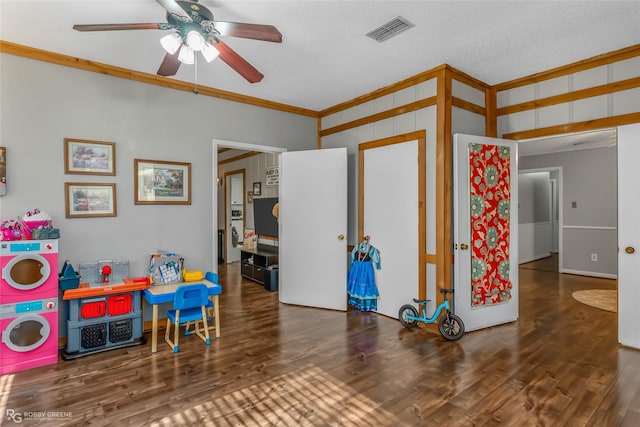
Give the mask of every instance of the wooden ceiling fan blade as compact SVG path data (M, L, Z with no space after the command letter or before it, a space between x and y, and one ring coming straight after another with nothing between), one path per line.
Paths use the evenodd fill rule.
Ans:
M215 29L223 36L227 36L251 39L280 43L282 42L282 34L277 30L275 26L271 25L254 24L219 21L215 21Z
M182 45L181 45L179 49L173 54L167 53L164 58L157 72L158 75L167 76L174 76L177 72L181 64L178 58Z
M155 0L170 13L186 18L190 18L188 19L191 20L190 15L174 0Z
M73 28L75 30L84 32L89 31L104 31L127 30L136 30L159 29L168 29L172 28L166 23L123 23L121 24L96 24L78 25L74 25Z
M226 44L221 41L213 39L212 43L219 52L219 57L226 63L243 77L250 83L256 83L262 80L264 76L255 68Z

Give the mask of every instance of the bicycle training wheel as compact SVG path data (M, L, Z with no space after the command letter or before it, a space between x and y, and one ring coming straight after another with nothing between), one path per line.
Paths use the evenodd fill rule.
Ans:
M417 311L415 307L409 304L406 304L401 307L399 311L398 317L400 322L404 327L409 328L414 328L418 326L418 321L414 320L416 319L405 317L407 316L418 317Z
M462 319L458 316L454 314L450 313L444 313L440 318L438 323L438 327L441 334L444 338L448 340L453 341L460 339L463 335L465 331L464 326Z

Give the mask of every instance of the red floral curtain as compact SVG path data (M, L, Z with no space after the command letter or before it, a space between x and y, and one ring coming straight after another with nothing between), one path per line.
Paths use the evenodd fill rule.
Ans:
M469 144L470 178L470 202L472 251L471 264L472 290L471 306L478 306L496 304L510 300L512 285L509 277L510 267L509 252L510 230L510 147L478 144Z

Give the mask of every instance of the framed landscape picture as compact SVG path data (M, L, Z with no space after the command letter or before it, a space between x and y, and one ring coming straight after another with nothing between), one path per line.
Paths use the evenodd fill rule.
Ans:
M116 174L115 143L77 139L65 138L64 141L65 163L65 174L77 174L100 175L114 176Z
M134 204L191 204L191 163L175 162L151 160L134 159Z
M117 215L116 194L116 183L81 183L67 182L65 185L65 211L67 218L100 217L112 217Z

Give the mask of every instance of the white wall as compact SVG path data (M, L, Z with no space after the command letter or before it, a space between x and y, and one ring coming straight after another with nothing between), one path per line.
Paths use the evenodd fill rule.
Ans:
M8 149L7 168L8 194L0 199L0 215L2 219L13 218L37 207L49 213L60 230L60 259L77 263L104 259L129 260L132 275L146 275L149 253L158 249L172 250L184 257L188 269L212 270L213 247L217 239L217 225L212 224L212 200L211 189L216 177L212 176L212 142L213 138L282 147L292 150L315 148L317 131L316 119L130 81L5 54L0 55L1 124L0 141ZM133 184L133 158L192 162L192 205L134 205ZM68 175L64 173L63 141L65 137L116 142L117 176ZM117 217L65 219L64 182L109 182L117 185Z

